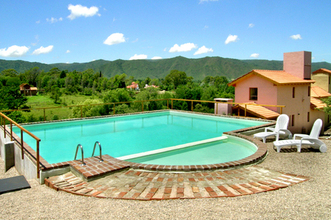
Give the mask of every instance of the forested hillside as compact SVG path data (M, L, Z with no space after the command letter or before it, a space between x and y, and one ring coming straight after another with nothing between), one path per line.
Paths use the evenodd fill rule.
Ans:
M98 60L86 63L76 63L68 64L62 63L50 64L46 64L34 62L19 61L12 61L0 60L0 72L6 69L15 69L19 74L35 67L39 67L39 69L48 72L53 68L57 68L71 72L75 70L81 72L91 68L96 72L102 72L102 74L108 78L125 73L126 75L134 77L136 79L145 79L146 77L155 78L164 78L172 70L182 71L196 80L202 80L207 76L226 76L229 80L234 79L254 69L267 69L278 70L282 69L282 61L254 60L242 60L217 57L207 57L199 59L190 59L180 56L175 58L156 60L116 60L114 61ZM323 68L331 69L331 64L326 62L320 62L318 63L312 63L312 71Z

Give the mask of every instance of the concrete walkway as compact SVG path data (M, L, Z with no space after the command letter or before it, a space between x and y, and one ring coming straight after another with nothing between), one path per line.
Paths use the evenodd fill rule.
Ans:
M246 195L264 192L286 187L308 180L307 177L281 173L263 168L257 165L243 168L223 171L219 170L211 171L174 173L168 172L156 172L141 170L130 169L114 173L102 178L88 182L84 181L70 172L59 176L55 176L50 178L45 181L46 185L54 189L80 195L104 198L144 200L181 199L230 197Z

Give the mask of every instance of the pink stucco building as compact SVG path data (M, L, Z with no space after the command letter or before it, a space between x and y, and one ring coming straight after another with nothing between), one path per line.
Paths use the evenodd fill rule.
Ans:
M316 81L311 79L311 52L301 51L297 52L284 53L283 70L254 70L230 82L229 85L235 87L235 103L253 103L264 105L284 105L282 112L290 117L289 129L294 133L309 132L314 122L317 118L321 118L326 126L328 120L324 112L320 110L326 105L314 94L312 97L311 91L312 85ZM271 111L277 114L273 115L274 117L280 114L280 108L269 106L261 107L251 110L251 114L262 115L262 111ZM331 96L328 92L324 91L326 96Z

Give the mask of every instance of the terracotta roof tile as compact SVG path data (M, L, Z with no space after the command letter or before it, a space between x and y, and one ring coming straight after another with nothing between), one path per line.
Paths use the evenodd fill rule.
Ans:
M325 107L327 107L327 106L324 102L319 99L312 97L311 98L311 105L313 108L322 109Z
M311 89L311 96L317 98L323 98L330 97L331 95L331 94L326 91L323 89L317 86L312 86Z
M321 68L317 70L312 73L312 74L323 73L327 73L331 74L331 70L325 69L326 68Z
M313 83L316 81L312 80L305 80L298 77L292 75L288 73L283 70L257 70L255 69L250 72L234 80L227 85L231 86L244 79L252 74L257 75L266 79L277 85L292 84L302 84Z

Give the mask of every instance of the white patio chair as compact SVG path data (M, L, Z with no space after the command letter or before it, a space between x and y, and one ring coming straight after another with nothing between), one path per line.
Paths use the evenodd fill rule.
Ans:
M303 134L294 134L293 139L278 141L274 141L273 144L277 149L277 152L280 152L281 148L285 146L296 146L298 152L301 152L301 146L304 145L308 145L314 148L314 149L318 149L323 153L327 151L327 146L322 141L318 139L322 126L323 123L321 119L317 119L314 123L311 131L309 135ZM296 139L298 137L301 139Z
M289 137L292 137L292 133L287 129L289 121L289 119L288 115L284 114L282 114L278 116L276 123L275 128L269 127L265 128L265 131L254 134L254 137L257 138L261 138L263 141L263 143L266 143L266 138L268 137L275 136L277 142L279 139L279 135L285 135Z

